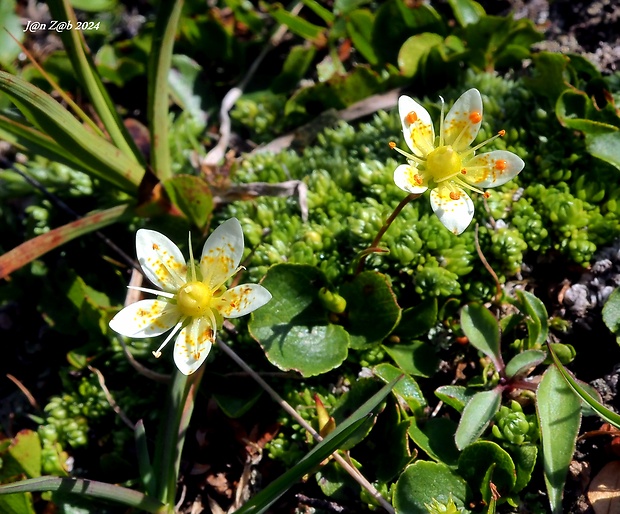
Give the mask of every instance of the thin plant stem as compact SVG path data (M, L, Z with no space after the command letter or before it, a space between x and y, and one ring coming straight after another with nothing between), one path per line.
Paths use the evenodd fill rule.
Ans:
M494 303L499 304L502 294L502 289L501 284L497 275L493 269L488 262L480 247L479 238L478 234L479 224L476 224L475 229L474 236L474 241L476 250L481 261L486 270L490 273L495 283L496 287L496 295L494 299Z
M260 385L272 398L277 403L301 425L306 430L310 433L315 440L320 442L323 439L317 431L301 417L297 411L287 402L259 375L237 354L228 345L218 338L217 341L219 347ZM394 514L395 512L392 506L360 472L350 464L338 453L333 453L333 457L351 477L355 480L371 494L389 514Z
M411 193L400 202L393 212L387 219L368 248L369 251L377 247L383 236L397 216L408 203L415 199L419 198L422 195L418 193ZM361 256L356 267L355 276L362 272L366 259L370 252L368 252Z

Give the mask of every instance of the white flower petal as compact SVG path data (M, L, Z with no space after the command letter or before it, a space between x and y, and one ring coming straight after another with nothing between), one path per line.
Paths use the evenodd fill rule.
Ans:
M479 131L482 119L483 107L481 95L477 89L472 88L461 95L457 100L446 116L443 126L443 131L444 145L452 145L456 151L460 152L469 147L476 137Z
M213 231L207 240L204 245L200 262L200 266L204 281L213 289L217 288L221 285L237 270L243 253L244 245L244 239L242 229L239 221L235 218L231 218L223 223Z
M460 178L473 185L483 188L490 188L502 185L512 179L524 168L525 164L523 160L512 152L501 150L496 150L476 156L467 162L465 166L466 174L460 176Z
M413 153L423 158L434 149L434 143L435 133L431 117L426 109L411 98L407 96L401 96L398 103L399 111L404 137L407 144Z
M422 178L418 171L414 166L408 165L399 165L394 172L394 182L399 188L407 192L420 194L425 192L428 188L426 181L423 180L419 185L416 181L416 176Z
M457 235L463 232L469 225L473 219L474 211L474 206L472 200L463 189L452 183L452 192L449 186L441 186L431 190L430 199L431 207L443 225L449 230Z
M151 282L167 292L176 292L186 281L186 262L180 250L171 240L161 233L152 230L140 229L136 235L136 251L139 262L146 276Z
M150 299L136 302L124 308L113 317L109 324L110 328L116 332L124 336L134 338L143 338L161 335L171 329L179 320L181 316L175 305L169 303L164 301Z
M200 367L207 357L215 339L215 333L211 326L211 324L207 318L203 317L201 318L195 318L186 326L181 331L176 339L173 354L174 361L178 369L185 375L191 375Z
M237 286L228 290L219 298L220 302L217 306L219 313L226 318L235 318L243 316L265 305L272 297L268 290L262 286L257 284L246 284Z

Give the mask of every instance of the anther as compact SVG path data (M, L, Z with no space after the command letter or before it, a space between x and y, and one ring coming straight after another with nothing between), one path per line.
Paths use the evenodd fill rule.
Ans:
M466 173L467 175L467 171L464 167L461 171L461 174L465 175Z
M484 192L483 194L484 198L488 199L490 197L490 193L488 192Z
M414 182L418 185L422 185L423 183L423 179L419 174L415 174L413 178Z
M460 199L461 196L459 192L451 191L449 194L450 199L455 201Z
M414 111L410 111L405 117L406 121L410 124L412 124L416 122L418 118L416 113Z
M506 131L502 129L502 131L501 129L498 133L498 134L501 138L502 137L506 134Z
M388 144L388 146L392 149L394 149L396 147L396 143L392 141L391 140Z

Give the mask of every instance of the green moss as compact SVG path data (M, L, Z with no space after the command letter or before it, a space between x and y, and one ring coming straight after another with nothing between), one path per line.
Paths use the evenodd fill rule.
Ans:
M609 243L619 235L620 187L610 166L587 155L582 140L559 125L554 113L546 111L536 97L519 82L491 75L469 73L461 87L440 92L442 96L453 101L467 88L476 87L482 92L485 110L482 129L475 142L480 142L504 128L506 135L490 144L487 150L508 149L526 160L526 167L516 179L490 192L488 200L474 194L475 220L464 234L456 237L445 229L431 211L427 193L405 207L379 243L390 252L370 254L366 265L399 279L393 281L397 294L410 294L414 290L421 298L436 296L487 299L496 292L487 271L481 266L474 245L474 223L480 223L480 248L502 282L518 272L529 251L542 252L554 249L576 263L587 264L598 247ZM318 135L316 144L297 153L287 150L276 155L260 154L249 157L236 169L234 179L240 182L257 181L276 182L294 179L304 180L308 188L308 222L301 221L298 199L262 197L250 202L237 202L227 207L223 217L234 215L240 218L249 242L255 250L250 260L249 272L254 280L259 280L271 264L282 262L306 263L319 267L336 286L346 279L356 254L369 246L386 219L405 195L393 183L393 170L402 162L397 154L389 149L388 143L393 140L404 148L397 114L380 112L369 121L355 126L342 122ZM440 113L439 92L421 100L435 119ZM412 302L409 296L400 303Z

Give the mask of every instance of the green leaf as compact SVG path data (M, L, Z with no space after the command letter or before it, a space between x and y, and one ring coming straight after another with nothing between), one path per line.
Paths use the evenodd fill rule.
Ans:
M394 388L393 392L399 397L406 402L414 414L421 415L428 404L419 386L413 377L405 375ZM402 371L388 363L384 363L378 365L373 368L373 373L386 383L390 382L398 377L403 375Z
M568 65L570 59L561 53L541 52L532 56L533 64L533 76L524 79L528 89L532 89L535 94L547 97L554 107L557 101L560 96L569 86L565 78L565 71Z
M501 403L502 391L497 388L487 391L476 393L464 408L455 436L456 446L461 450L473 443L480 437L498 411Z
M366 271L356 276L353 281L343 284L338 292L347 302L347 322L345 326L350 336L350 348L361 349L380 342L390 334L399 321L401 310L397 303L396 298L389 284L388 278L383 274L372 271ZM369 324L369 317L373 321Z
M213 209L213 203L211 191L206 181L201 177L191 175L179 174L163 182L163 185L172 203L179 208L198 229L204 230L208 222Z
M268 12L277 22L286 26L293 33L309 41L318 42L325 38L324 31L325 29L306 20L297 15L292 14L285 9L281 4L277 3L270 6Z
M430 329L436 325L437 321L438 309L437 298L430 298L422 301L416 306L403 310L399 324L394 331L396 335L402 338L414 338L427 333Z
M175 101L185 112L189 113L198 126L203 127L206 125L207 115L202 108L203 101L205 94L201 87L200 75L202 71L202 67L194 60L184 55L173 55L171 63L173 67L170 69L168 80L171 93Z
M172 177L169 142L169 76L176 33L182 9L183 0L174 0L160 3L156 18L153 36L153 41L148 68L148 100L147 105L151 143L151 162L154 174L162 181Z
M540 347L545 343L548 335L548 314L543 302L534 295L526 291L517 290L516 293L520 301L520 308L528 317L526 323L528 330L529 347Z
M424 461L416 461L405 469L394 487L393 504L397 514L429 514L425 504L432 505L434 500L446 505L451 498L458 508L466 508L471 494L468 486L465 481L444 464Z
M45 491L61 491L66 493L70 492L79 495L112 501L136 508L155 514L162 514L167 511L165 506L158 501L139 492L124 487L86 479L64 478L44 476L0 486L0 495L26 492Z
M359 9L351 12L347 17L346 26L347 31L351 38L353 45L364 57L370 64L374 65L378 64L378 58L372 45L372 34L374 19L374 14L370 11L366 9Z
M335 0L333 10L336 15L341 15L349 13L355 9L363 5L370 3L371 0Z
M471 303L462 308L460 318L462 330L468 338L471 344L491 359L498 371L500 371L504 368L500 351L500 336L499 325L496 319L487 308L480 304L476 303Z
M361 425L365 423L370 415L384 400L396 383L392 382L383 387L332 432L299 461L296 465L262 490L234 514L260 514L264 512L288 489L321 462L344 444L347 440Z
M446 386L441 386L435 390L435 394L439 399L459 412L463 411L466 405L473 397L476 393L474 389L470 389L463 386L448 385Z
M14 36L18 41L22 42L24 38L24 30L21 25L20 18L16 12L16 0L5 0L0 3L0 25L3 29L0 33L0 63L5 68L11 68L14 60L19 54L21 50L19 46L11 36Z
M591 135L586 133L586 148L591 155L607 162L620 170L620 131L616 130L605 133Z
M347 357L349 342L349 336L342 326L331 324L318 296L320 288L328 285L324 274L315 267L305 265L279 264L272 267L261 282L272 294L272 300L262 308L252 313L248 327L251 334L261 345L271 363L284 370L295 369L305 376L312 376L324 373L339 366Z
M144 171L132 156L125 154L106 140L87 130L70 113L48 94L18 77L0 71L0 90L6 94L28 120L53 139L60 147L71 150L74 158L84 166L84 170L111 183L115 186L128 192L135 193L144 173Z
M484 8L477 2L473 0L448 0L456 19L461 26L465 26L479 21L480 17L486 15Z
M605 324L611 332L615 334L617 339L617 342L620 343L620 288L616 288L611 294L607 300L602 310L602 317Z
M572 377L560 361L554 351L550 348L550 353L557 368L563 377L575 393L603 419L614 426L620 429L620 415L611 410L606 407Z
M31 493L28 492L20 494L15 494L4 496L0 496L0 511L4 514L35 514Z
M77 9L88 12L101 12L114 10L118 4L118 0L71 0L71 3L75 9Z
M132 212L132 209L125 204L105 210L89 214L80 219L58 228L52 230L23 243L17 247L0 256L0 278L4 278L14 271L53 249L84 234L90 233L115 222Z
M452 467L457 465L460 452L456 446L454 438L457 426L455 422L447 418L441 418L437 417L423 421L413 420L408 432L415 444L431 458Z
M462 451L458 463L458 471L468 482L474 488L481 492L485 501L490 502L489 485L489 479L496 487L500 495L505 496L513 489L516 479L515 465L509 454L496 443L489 441L479 441L471 444Z
M2 465L0 468L0 481L11 479L24 474L29 478L35 478L41 476L41 443L37 433L30 430L21 430L9 443L7 447L0 452L0 461Z
M529 483L536 464L538 449L536 445L527 444L525 445L517 446L511 450L512 457L516 468L516 480L512 490L513 493L517 493L520 491Z
M581 420L581 409L580 400L564 379L562 374L555 365L551 365L543 376L536 393L537 401L537 408L542 444L542 454L544 473L551 509L554 514L562 512L562 497L566 476L573 454Z
M309 68L312 63L316 53L316 48L313 46L307 47L303 45L296 45L289 50L281 72L274 80L272 84L272 90L277 93L282 92L287 92L295 88L299 82L306 74Z
M404 372L415 376L430 377L438 370L440 359L434 347L427 343L420 341L414 341L409 344L383 345L382 347L395 362Z
M432 49L442 44L444 40L443 36L433 33L422 33L410 37L402 46L398 55L398 65L402 74L407 77L412 77L418 73L424 67L427 57Z
M141 418L135 425L134 430L134 437L136 444L136 449L140 479L144 488L148 495L153 496L155 493L156 488L155 477L148 448L146 433L143 421Z
M302 0L303 4L308 7L327 24L329 25L333 24L335 20L335 16L330 10L323 7L320 3L315 0Z
M505 369L505 373L508 378L512 378L518 375L526 375L529 371L543 362L547 356L545 352L538 350L527 350L518 354L509 361Z

